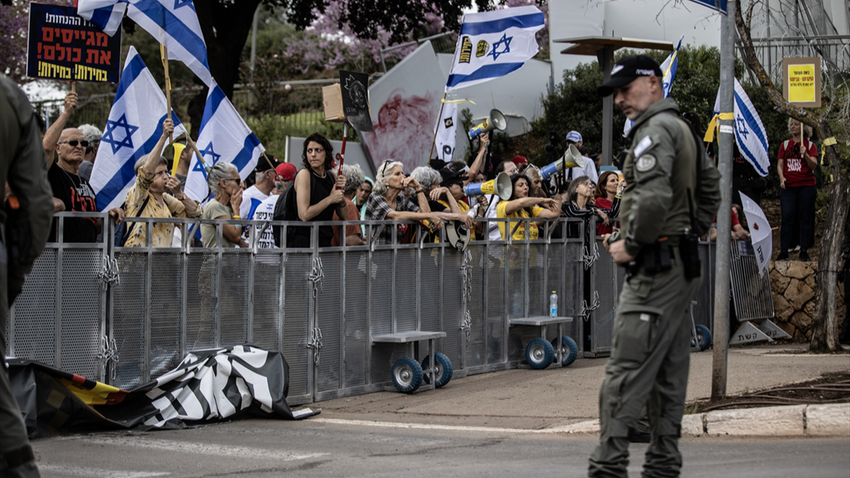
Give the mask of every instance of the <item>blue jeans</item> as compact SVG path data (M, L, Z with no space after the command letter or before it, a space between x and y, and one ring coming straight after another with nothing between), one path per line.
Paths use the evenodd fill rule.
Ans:
M799 238L801 251L806 251L811 247L814 229L815 201L817 194L816 186L803 186L801 187L789 187L780 190L779 196L780 200L782 223L780 234L781 244L781 252L787 252L790 246L795 222L799 222Z

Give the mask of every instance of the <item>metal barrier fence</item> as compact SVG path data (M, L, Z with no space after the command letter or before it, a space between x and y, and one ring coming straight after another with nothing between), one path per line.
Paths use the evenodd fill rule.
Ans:
M516 367L522 358L522 340L539 336L537 328L508 325L511 318L548 314L548 293L558 291L560 315L577 317L582 311L584 257L582 239L553 239L553 230L566 228L567 220L541 226L541 240L473 241L464 255L444 242L333 247L300 249L257 249L258 229L270 224L288 227L288 223L254 223L250 248L191 248L189 229L200 223L224 224L247 223L243 221L206 221L171 219L137 219L148 224L163 222L179 223L183 239L179 248L122 248L111 245L113 227L104 214L96 214L106 226L103 242L89 244L49 243L36 264L8 317L8 355L34 359L126 389L157 377L177 364L188 350L251 343L270 350L282 351L290 366L290 404L297 404L381 390L391 383L390 369L395 360L406 355L404 344L371 343L374 335L415 330L445 331L447 335L435 347L451 359L457 376ZM564 329L570 337L581 337L582 321L576 320ZM369 236L378 227L395 227L402 222L372 222L365 222ZM91 216L84 213L59 213L58 218ZM343 223L312 223L314 239L319 226Z

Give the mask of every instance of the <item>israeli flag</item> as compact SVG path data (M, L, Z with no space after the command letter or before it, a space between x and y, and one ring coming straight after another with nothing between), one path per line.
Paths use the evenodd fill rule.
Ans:
M78 15L89 20L103 28L106 33L113 35L120 23L120 15L116 25L112 24L119 11L123 11L123 4L128 4L127 15L168 49L168 58L181 61L201 79L209 87L213 82L207 59L207 50L192 0L78 0Z
M663 92L663 97L666 98L670 96L672 85L676 75L678 62L678 53L685 35L682 35L678 41L673 51L660 66L660 69L663 74L662 82ZM624 125L623 137L627 137L634 123L631 119L627 119Z
M215 83L209 91L200 128L200 132L196 144L207 165L211 167L220 162L232 163L236 166L243 181L255 168L259 157L265 150L220 88ZM184 190L195 201L205 201L211 192L207 188L207 171L198 160L197 155L193 155Z
M130 188L135 182L135 164L141 157L150 152L162 135L162 124L167 116L167 104L166 99L155 80L135 49L131 45L127 58L92 171L90 183L96 195L99 210L105 211L122 205ZM175 137L186 132L176 115L172 113Z
M734 92L734 126L736 143L741 154L753 167L760 176L767 177L770 159L768 152L769 145L765 128L754 106L736 77ZM720 93L719 88L714 108L714 116L720 113Z
M77 14L95 24L105 33L110 37L114 35L121 25L127 4L117 0L78 0Z
M534 6L523 6L482 13L465 14L463 18L455 55L445 90L447 92L485 82L508 74L518 69L538 52L539 48L534 35L544 27L544 14Z

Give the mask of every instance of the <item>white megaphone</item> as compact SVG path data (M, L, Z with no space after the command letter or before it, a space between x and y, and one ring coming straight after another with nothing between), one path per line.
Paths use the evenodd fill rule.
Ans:
M494 180L490 180L482 183L473 183L467 184L464 188L465 195L470 196L476 196L496 194L502 200L509 200L512 195L512 183L509 175L501 171Z
M572 144L570 144L562 157L554 162L542 168L541 169L541 177L544 181L549 179L551 176L568 168L578 167L583 168L585 164L584 158L581 155L577 148Z
M482 123L470 129L468 133L470 140L474 140L479 135L493 130L494 129L501 131L505 131L507 124L504 116L498 109L492 109L490 112L489 117Z

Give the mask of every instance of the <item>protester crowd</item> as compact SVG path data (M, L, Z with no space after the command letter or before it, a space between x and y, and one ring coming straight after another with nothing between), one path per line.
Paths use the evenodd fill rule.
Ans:
M173 223L159 221L151 225L150 239L144 218L226 220L223 224L203 220L193 245L207 247L249 247L253 231L259 248L312 248L313 226L289 226L284 237L277 228L244 225L236 222L249 220L319 222L317 246L364 245L372 238L380 243L416 241L420 230L428 242L439 242L444 224L458 225L472 240L540 239L541 223L561 218L595 219L595 236L602 237L618 230L620 198L626 186L622 173L611 166L598 166L599 153L592 154L584 147L581 132L571 130L563 138L564 147L575 146L583 157L584 165L567 168L544 181L541 169L520 155L504 161L489 152L489 136L486 132L477 139L478 150L471 163L436 161L408 172L392 158L382 161L373 180L357 165L336 166L333 147L328 139L316 132L304 141L300 168L266 153L261 156L253 173L243 180L234 166L220 162L206 172L210 199L203 204L191 199L183 191L194 151L181 136L166 148L175 130L171 120L164 121L161 136L151 152L135 162L135 181L126 194L123 205L107 211L116 221L116 245L127 247L180 247L182 229ZM44 134L43 145L48 158L48 177L54 191L54 211L98 212L98 204L89 182L102 134L96 125L67 126L77 103L77 94L67 93L64 111ZM776 160L780 181L780 200L782 216L780 260L788 259L790 252L799 252L799 260L809 260L808 249L813 245L815 182L818 152L811 140L811 129L790 118L788 125L790 138L780 145ZM740 219L741 191L757 203L761 202L765 181L752 172L736 147L733 175L734 197L731 240L750 238ZM81 243L99 241L105 231L102 223L94 218L64 218L61 241ZM500 173L508 174L512 189L511 198L501 198L496 194L466 195L465 186L490 180ZM690 111L682 116L700 130L699 116ZM380 227L361 223L373 221L409 221ZM56 219L49 240L58 241ZM490 178L484 173L488 162L494 164ZM351 221L351 225L333 226L330 221ZM716 240L716 228L703 239ZM565 229L568 236L577 234L577 227ZM498 220L512 218L526 219L520 223ZM713 159L713 148L707 148L707 156Z

